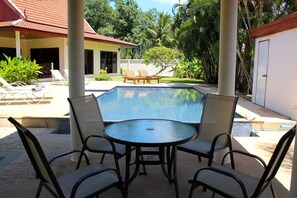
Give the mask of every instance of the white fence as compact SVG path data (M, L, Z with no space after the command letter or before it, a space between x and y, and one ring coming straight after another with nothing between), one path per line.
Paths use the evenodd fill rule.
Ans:
M148 71L149 75L153 75L157 73L160 69L161 68L156 68L155 66L151 64L147 65L143 64L143 60L141 59L121 59L120 68L123 69L128 69L133 70L135 74L138 74L138 70L141 69L145 69ZM159 74L157 75L162 76L167 76L171 77L175 75L174 74L173 71L169 71L173 69L171 68L172 67L168 68Z

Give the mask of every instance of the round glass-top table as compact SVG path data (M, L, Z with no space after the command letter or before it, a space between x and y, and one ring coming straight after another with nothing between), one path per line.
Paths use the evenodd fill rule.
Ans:
M123 144L128 144L132 146L171 146L181 144L193 139L196 134L196 130L193 126L180 122L168 120L152 119L137 119L135 120L130 120L124 121L109 125L105 129L105 135L115 142Z
M162 164L162 170L165 175L170 181L175 183L175 191L176 197L179 197L176 173L176 146L187 142L195 138L197 134L197 131L195 127L191 125L176 121L159 119L137 119L133 120L129 120L116 123L107 126L104 132L105 136L114 142L126 145L126 171L125 180L126 194L128 189L128 184L135 178L139 171L139 164L149 165ZM157 162L149 162L142 159L146 152L141 151L140 147L159 147L158 155L161 160ZM130 169L131 149L132 145L136 147L136 169L131 179L129 173ZM167 148L167 171L165 168L165 161L164 156L165 148ZM152 155L152 152L148 153Z

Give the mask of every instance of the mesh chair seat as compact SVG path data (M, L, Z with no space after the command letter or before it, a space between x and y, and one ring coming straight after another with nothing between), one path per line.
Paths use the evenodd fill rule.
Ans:
M116 169L119 171L118 159L122 157L126 154L124 145L117 144L110 141L105 137L103 131L105 130L105 126L101 112L96 98L94 94L89 94L91 95L77 96L79 97L67 98L70 105L72 111L71 116L74 116L75 121L77 130L80 138L83 145L82 148L82 152L89 151L95 153L101 153L102 155L100 163L103 163L104 158L106 154L112 154L114 157ZM82 158L82 154L81 154L78 161L78 166L79 168Z
M38 140L29 130L24 127L14 119L10 117L8 120L15 126L32 164L37 175L37 178L41 180L35 197L39 197L43 186L55 197L72 197L70 198L79 197L92 197L113 187L119 187L124 197L123 188L121 176L119 172L115 169L108 168L100 166L93 166L89 164L88 156L84 155L86 162L87 166L83 167L84 168L74 170L63 175L57 178L50 165L52 163L57 159L71 154L75 152L83 153L79 151L73 151L61 154L55 157L48 161Z
M236 106L239 97L211 94L207 94L205 98L198 134L196 138L190 142L182 144L177 147L178 150L190 153L198 156L201 162L201 156L207 158L208 158L208 165L211 165L213 160L214 152L220 149L225 148L229 148L229 150L232 150L232 146L231 137L232 128ZM233 159L230 155L232 165L233 163Z
M201 154L208 155L211 150L212 141L207 140L203 139L193 139L195 140L186 143L181 146L183 147L178 147L179 150L187 152L192 154L203 155ZM217 143L215 146L215 150L217 150L221 148L223 148L226 146L223 144Z
M285 134L282 137L279 141L267 165L263 159L256 155L248 153L243 151L237 150L232 150L226 154L223 158L222 163L226 156L231 155L241 155L251 158L260 162L264 169L261 175L260 174L258 179L254 176L235 169L233 164L232 169L223 165L213 164L204 168L198 170L195 174L193 180L188 181L192 184L189 196L191 198L194 190L196 188L199 186L206 188L225 197L239 197L250 198L260 197L263 192L269 187L270 187L272 193L272 197L276 197L272 182L295 136L296 132L296 126L294 126Z
M114 183L118 182L118 180L117 176L112 173L112 171L107 171L97 175L91 177L81 184L77 190L76 195L76 197L86 197L92 194L96 194L97 193L97 189L104 189L110 186L114 185ZM65 197L70 197L72 190L73 189L76 182L77 181L84 176L89 174L93 172L105 170L106 168L91 165L79 169L74 172L64 175L58 178L57 179L58 182L62 190Z
M203 169L198 175L197 180L198 180L226 194L230 195L230 197L244 197L241 188L237 182L229 176L217 174L217 173L208 169ZM234 175L242 181L244 185L247 192L248 197L251 197L255 190L260 180L260 179L244 173L227 167L225 166L219 166L213 163L212 167L217 169Z
M86 147L89 148L87 149L93 152L102 152L106 153L113 154L113 149L110 143L110 142L105 139L99 139L95 137L90 137L86 143ZM125 155L125 145L121 145L121 144L114 143L117 155L121 156Z

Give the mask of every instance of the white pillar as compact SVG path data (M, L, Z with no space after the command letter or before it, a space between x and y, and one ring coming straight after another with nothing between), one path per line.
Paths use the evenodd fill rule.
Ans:
M68 0L68 60L69 68L68 66L69 72L69 97L73 97L85 95L84 70L84 0ZM74 118L72 112L70 112L70 119L71 141L71 146L73 150L81 150L81 143L76 127ZM73 155L71 160L77 161L79 156Z
M236 50L237 28L237 22L238 4L238 0L221 0L220 21L220 40L219 63L219 71L218 90L218 94L223 95L227 95L234 96L235 84L236 62ZM214 153L214 161L220 162L225 153L228 152L228 148ZM226 163L230 162L230 159L226 159Z
M218 94L234 96L235 84L236 62L236 50L237 28L237 24L238 0L221 0L220 33L220 42L219 65L219 73L218 90Z
M15 31L16 45L16 56L19 57L21 56L20 43L20 32L19 31Z
M296 198L297 196L297 186L296 188L297 184L297 139L295 136L295 143L293 159L292 171L291 178L291 182L290 189L289 198Z

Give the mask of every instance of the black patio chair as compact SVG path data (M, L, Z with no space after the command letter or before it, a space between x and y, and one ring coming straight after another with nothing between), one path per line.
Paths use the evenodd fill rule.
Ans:
M264 169L262 176L258 178L243 172L235 169L229 168L223 165L215 165L206 167L199 170L195 173L193 180L188 181L192 184L190 192L189 197L192 197L193 190L199 186L202 186L214 192L213 197L215 193L216 193L225 197L235 197L254 198L259 197L269 186L273 197L276 197L276 195L272 185L272 181L276 174L287 152L296 133L296 126L294 126L280 139L272 155L268 165L259 157L255 155L246 152L235 150L231 151L224 156L226 156L231 153L238 155L242 155L250 157L255 159L259 161L262 165Z
M43 186L55 197L91 197L99 194L113 187L118 187L121 191L124 198L123 189L123 185L122 181L121 176L117 170L100 166L89 165L89 161L86 155L85 156L87 166L73 171L58 177L56 177L50 165L57 159L76 152L81 152L79 151L73 151L59 155L53 158L48 161L38 140L29 130L24 127L14 119L11 116L8 120L15 126L23 144L33 166L40 181L35 198L36 197L39 197Z
M208 158L208 165L211 165L214 157L214 152L225 148L229 148L229 150L232 150L231 134L235 111L238 98L237 96L227 96L211 94L207 94L205 100L201 120L199 127L198 136L193 140L187 143L178 146L177 149L191 154L197 155L200 162L202 157ZM231 162L233 165L233 158L231 154Z
M104 136L103 132L105 128L103 120L99 106L96 98L93 93L89 95L82 96L71 98L66 98L70 104L71 109L75 119L76 124L80 139L82 143L82 153L84 153L86 150L90 152L103 154L100 162L102 165L105 155L106 154L114 154L115 149L115 156L117 160L125 155L125 146L120 144L114 143L109 140ZM81 154L78 161L78 168L79 166L83 155ZM118 171L119 169L118 164L116 159L116 164Z

